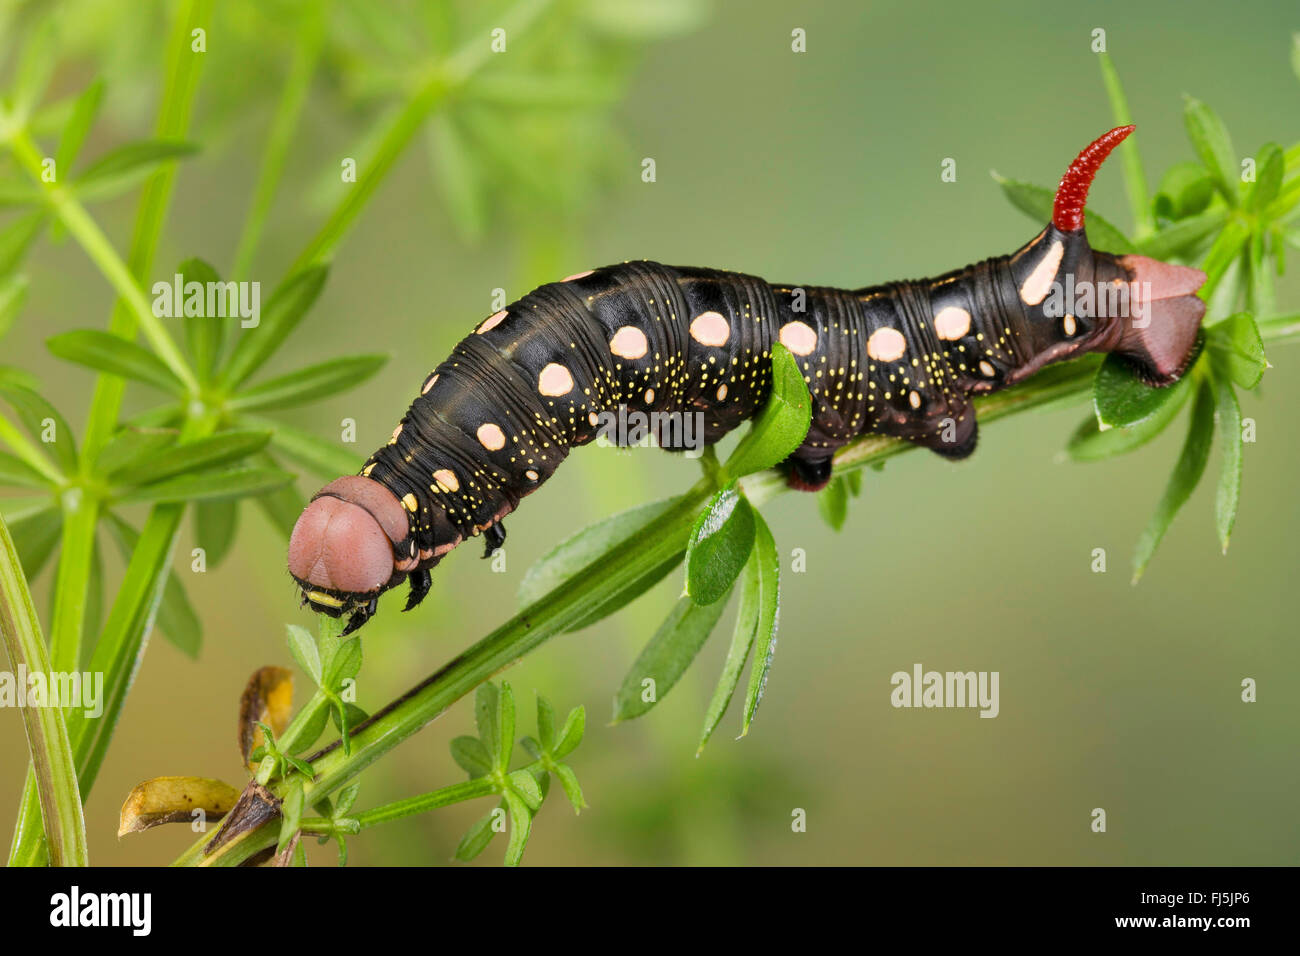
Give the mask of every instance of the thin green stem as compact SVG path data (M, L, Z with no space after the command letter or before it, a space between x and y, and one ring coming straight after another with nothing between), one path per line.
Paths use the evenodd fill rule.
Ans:
M61 494L63 514L62 538L55 584L55 596L50 631L50 655L55 671L70 672L77 669L83 641L84 621L93 561L96 527L99 514L99 502L79 487L70 487Z
M483 35L476 35L444 62L432 66L418 85L417 91L402 109L381 140L373 156L359 165L357 182L346 186L348 193L289 269L290 276L329 257L347 233L360 211L389 173L393 165L430 113L476 73L491 55L489 44ZM525 29L555 0L522 0L497 22L510 36Z
M324 36L324 19L319 2L315 2L302 11L297 42L282 93L271 125L253 198L236 250L231 278L239 281L246 277L262 235L288 155L288 151L310 88Z
M11 424L4 416L0 414L0 440L10 447L19 458L40 472L54 484L62 484L66 478L28 437Z
M1119 147L1125 183L1134 222L1134 238L1139 241L1155 232L1155 222L1148 198L1147 189L1135 132ZM1098 55L1104 84L1112 110L1113 120L1118 127L1132 124L1132 117L1122 85L1108 53L1104 52Z
M491 795L498 792L496 783L490 778L482 777L473 780L451 785L423 794L370 809L353 816L362 829L458 803Z
M29 700L22 710L35 776L39 805L51 863L57 866L87 866L88 862L84 817L68 733L61 708L48 698L38 702ZM47 683L53 675L40 627L17 553L4 521L0 517L0 630L14 671L45 675ZM29 689L23 685L18 692L25 695Z

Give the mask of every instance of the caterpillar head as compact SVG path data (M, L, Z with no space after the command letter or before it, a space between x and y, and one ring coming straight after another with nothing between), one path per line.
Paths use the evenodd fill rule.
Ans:
M1030 320L1027 350L1034 358L1007 375L1007 385L1021 380L1047 364L1091 351L1112 352L1122 357L1152 386L1166 386L1178 380L1196 356L1205 304L1195 294L1207 277L1198 269L1166 263L1135 254L1117 255L1092 249L1084 228L1084 211L1089 187L1106 156L1135 129L1131 125L1107 131L1078 155L1062 179L1055 197L1052 221L1043 231L1010 258L1010 269L1021 306Z
M382 591L396 584L419 564L407 511L387 487L367 477L346 476L335 480L317 493L296 522L288 546L288 568L312 609L336 617L359 606L369 607Z

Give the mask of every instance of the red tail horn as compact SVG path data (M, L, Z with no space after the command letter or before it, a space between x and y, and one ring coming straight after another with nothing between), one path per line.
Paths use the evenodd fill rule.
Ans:
M1056 192L1052 220L1057 229L1066 232L1082 229L1084 225L1084 212L1088 191L1099 168L1110 152L1134 130L1135 126L1129 125L1115 128L1102 135L1082 151L1071 164L1061 181Z

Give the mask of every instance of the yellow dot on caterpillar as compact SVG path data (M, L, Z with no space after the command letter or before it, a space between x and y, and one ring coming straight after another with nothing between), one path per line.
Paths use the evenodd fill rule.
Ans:
M542 395L551 396L562 396L573 390L574 382L572 375L567 368L557 363L549 363L542 369L538 379L538 390Z
M907 346L906 340L902 333L892 327L883 327L874 331L867 341L867 352L868 356L878 361L887 362L895 361L905 354Z
M567 282L587 277L592 274L596 270L588 270L569 275L560 281Z
M815 350L817 343L817 332L805 323L800 321L792 321L782 326L779 336L780 343L795 355L805 356L810 354Z
M498 326L504 320L508 313L507 310L501 310L491 316L482 323L476 331L479 334L483 334Z
M632 326L623 326L616 331L609 344L610 351L619 357L631 360L643 357L648 352L648 342L644 333L639 329Z
M695 318L690 324L690 335L694 340L703 345L716 347L724 345L728 341L730 334L730 327L725 317L716 311L706 311Z
M428 392L438 380L439 376L438 374L433 374L428 380L422 390L421 394L427 394Z
M476 436L481 444L490 451L500 450L505 444L505 436L501 428L494 423L485 423L476 430Z
M376 463L372 463L363 468L362 475L368 478L376 466Z
M908 399L910 406L914 409L918 409L921 404L921 397L917 391L910 391Z
M954 306L949 306L940 310L935 317L934 324L938 337L943 340L953 341L961 338L969 332L971 324L971 314L965 309Z
M1074 335L1077 329L1076 321L1074 315L1068 314L1064 317L1063 324L1064 333L1067 337Z
M988 377L993 377L996 373L994 367L988 361L981 361L979 364L979 368L982 374Z
M1047 295L1061 263L1064 251L1063 243L1058 240L1053 242L1049 249L1020 287L1020 296L1026 305L1039 305Z
M721 401L725 400L728 390L727 384L723 384L718 389L716 395L717 400Z
M306 592L305 596L313 603L329 607L341 607L345 602L341 599L320 591L313 590L313 591Z
M409 511L413 512L418 509L418 503L413 493L408 493L402 497L402 505Z
M654 404L655 392L653 388L649 388L645 390L643 398L646 405Z
M450 469L440 469L434 472L432 476L439 489L445 492L454 492L459 490L459 482L455 474Z

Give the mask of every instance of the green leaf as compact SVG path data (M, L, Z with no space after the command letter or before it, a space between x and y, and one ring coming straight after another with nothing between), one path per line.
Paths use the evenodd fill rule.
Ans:
M310 266L294 274L275 291L263 309L258 326L250 328L241 328L239 338L219 379L227 390L234 390L270 358L302 319L320 294L328 274L328 266Z
M45 18L32 27L21 47L22 51L14 72L13 91L9 99L13 116L20 124L26 120L43 97L51 76L59 58L55 18Z
M539 600L566 582L625 539L652 526L680 500L673 498L630 509L603 520L576 533L542 556L526 573L518 589L519 606L527 606ZM681 553L655 565L647 564L637 578L602 602L597 603L567 631L578 631L621 609L663 579L682 559L685 549Z
M496 768L504 773L508 770L514 748L515 710L513 693L508 682L503 682L497 697L496 734L496 750L494 754Z
M525 802L531 810L536 811L541 805L543 797L537 782L531 774L523 769L510 773L508 779L511 786Z
M492 682L486 682L477 689L475 701L475 716L478 735L490 757L494 758L498 751L499 731L499 690Z
M554 749L556 741L555 712L551 704L539 693L537 697L537 723L540 745L542 750L549 753Z
M497 810L494 809L474 823L462 838L455 852L455 859L468 862L479 856L491 841L495 833L492 827Z
M51 488L51 481L20 458L0 450L0 485L16 486L37 489Z
M339 791L333 816L338 817L345 816L355 804L361 785L361 780L355 780Z
M202 500L195 504L193 512L194 532L197 545L204 549L209 569L217 568L228 554L234 542L238 526L239 510L238 500Z
M322 665L316 641L312 634L302 627L295 625L287 625L287 642L291 655L302 671L307 675L319 686L322 680Z
M259 431L235 431L231 430L190 442L175 445L115 470L109 477L115 484L129 486L138 484L149 485L176 475L183 475L189 478L203 478L201 472L219 465L235 462L259 451L269 442L270 433Z
M733 482L728 487L717 492L695 521L686 555L686 592L695 603L703 605L713 604L727 595L749 556L754 540L754 511Z
M56 168L60 175L63 171L71 169L90 130L93 125L103 99L104 85L102 79L95 79L74 101L68 120L61 131L59 143L55 156Z
M183 476L128 490L117 499L122 502L182 502L209 499L236 498L262 494L290 483L295 478L292 474L274 469L238 467L230 469Z
M1275 143L1269 143L1261 148L1256 158L1256 180L1247 194L1244 206L1247 211L1258 213L1266 209L1276 198L1280 190L1284 174L1284 158L1282 148Z
M511 816L511 827L504 865L514 867L520 864L531 830L532 815L525 801L512 790L507 790L504 795Z
M1225 208L1216 208L1179 221L1165 228L1155 235L1138 243L1138 252L1156 259L1167 260L1177 258L1187 258L1228 221L1230 211Z
M13 408L31 435L46 445L52 445L57 459L65 473L71 475L77 471L78 459L74 434L65 419L48 401L35 391L12 384L0 384L0 394ZM46 441L48 423L53 426L52 441Z
M795 357L782 344L774 343L772 350L772 386L762 411L723 466L725 473L733 479L770 468L783 461L802 444L811 420L811 397Z
M706 605L699 604L688 597L682 597L636 660L623 682L615 698L614 723L641 716L663 699L694 659L712 631L726 604L726 600L718 600Z
M24 275L14 274L6 277L0 277L0 338L4 337L11 329L25 302L28 285L28 280Z
M122 469L152 461L154 457L164 449L175 444L178 434L175 430L149 430L128 426L117 431L96 457L94 469L97 474L106 476Z
M34 581L43 569L61 538L63 517L60 508L48 503L50 499L45 498L36 500L47 502L46 506L16 518L5 518L24 572L29 581Z
M356 474L363 459L354 451L349 451L330 441L284 423L249 415L240 415L241 423L250 427L267 430L271 433L271 445L289 460L323 478L332 479L341 475Z
M1169 387L1170 396L1151 416L1129 427L1112 427L1101 431L1095 413L1081 423L1069 440L1067 451L1074 460L1083 462L1105 460L1131 451L1145 444L1162 432L1174 419L1191 393L1190 378L1186 377Z
M200 382L207 383L211 381L220 357L226 333L226 323L221 316L185 315L184 326L186 343L192 357L194 370ZM175 272L182 276L182 287L191 282L201 283L207 289L209 283L221 282L219 275L211 265L198 258L190 258L179 264Z
M1203 212L1213 198L1215 190L1214 180L1208 171L1200 163L1185 161L1171 165L1164 174L1154 200L1155 213L1165 219L1182 220Z
M759 560L760 582L760 615L755 632L755 654L751 669L742 721L741 737L746 735L764 694L776 647L779 610L779 558L772 533L759 514L755 550Z
M1138 542L1134 557L1134 584L1140 579L1166 531L1199 482L1204 471L1213 440L1214 426L1214 401L1209 384L1203 382L1198 388L1194 401L1186 440L1167 487L1154 515Z
M588 806L576 776L571 767L566 764L560 764L555 767L555 772L567 797L574 809L576 814Z
M559 760L569 755L579 746L585 734L585 709L582 705L572 709L567 716L560 734L559 740L551 752L553 758Z
M848 500L848 487L842 476L836 476L817 496L818 505L820 515L827 525L837 532L841 530L847 518Z
M1220 478L1216 493L1215 507L1216 527L1223 553L1227 552L1239 505L1244 446L1243 441L1241 411L1229 373L1216 361L1212 378L1219 433L1223 441L1223 453Z
M80 198L92 201L109 198L120 194L142 181L164 163L176 160L195 153L198 147L192 143L173 140L155 139L130 143L112 150L94 162L73 180L73 188Z
M1216 186L1230 205L1236 206L1238 201L1238 170L1236 154L1225 126L1215 112L1203 102L1189 96L1185 98L1184 119L1189 138L1199 157L1213 178Z
M346 680L355 679L363 665L363 653L360 639L354 636L342 642L337 648L325 668L323 688L337 692Z
M1221 363L1223 372L1242 388L1254 389L1259 383L1267 366L1262 338L1253 316L1247 313L1238 313L1208 328L1207 347L1214 361Z
M13 219L0 230L0 276L6 276L13 272L45 225L48 215L46 209L39 209Z
M463 735L453 739L450 746L452 756L454 761L474 779L482 777L491 772L492 768L491 759L481 740L474 736Z
M1022 181L1007 179L994 173L994 178L1009 201L1036 222L1040 223L1052 221L1055 191ZM1127 238L1122 231L1088 207L1085 212L1086 230L1093 247L1120 254L1132 253L1137 251L1132 241Z
M1169 401L1174 393L1171 388L1157 388L1147 385L1137 377L1126 362L1112 353L1108 354L1098 370L1094 383L1094 408L1099 423L1106 426L1127 428L1151 418Z
M51 353L62 359L100 371L142 382L171 394L182 394L185 388L164 363L144 347L113 334L97 330L85 329L58 334L47 340L47 347Z
M1144 234L1151 231L1153 227L1146 197L1146 184L1135 136L1130 136L1119 148L1131 211L1137 233ZM1099 56L1099 63L1115 126L1126 126L1132 123L1131 112L1121 82L1108 53L1102 52Z
M281 409L303 404L341 393L359 385L379 371L388 360L386 353L343 357L314 365L269 380L261 384L238 393L227 401L227 407L236 411L250 411L269 408Z

